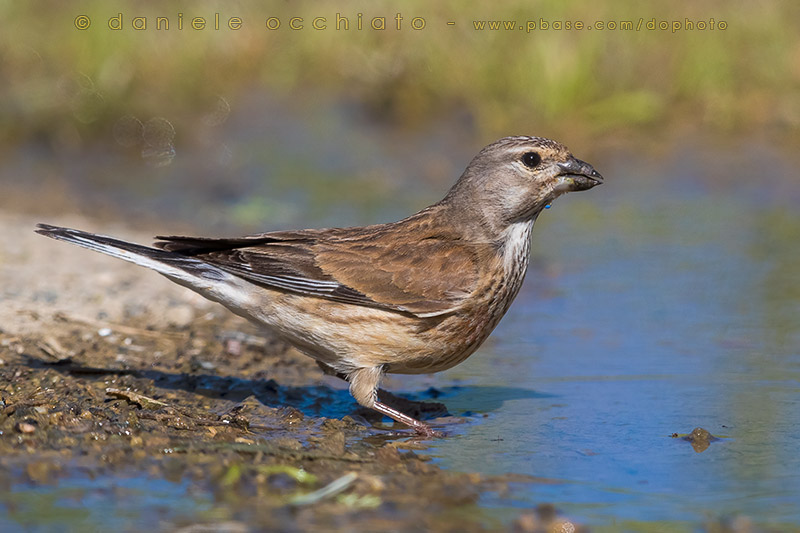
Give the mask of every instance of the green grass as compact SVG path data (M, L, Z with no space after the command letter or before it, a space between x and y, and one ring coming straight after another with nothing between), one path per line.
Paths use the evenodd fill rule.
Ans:
M318 90L334 98L352 98L375 118L405 127L417 127L446 114L466 113L480 132L539 131L560 135L576 130L598 134L614 129L662 128L691 122L716 131L735 132L764 127L790 129L800 126L800 4L791 0L739 3L705 0L647 6L639 2L517 1L489 4L451 0L434 4L424 1L323 4L284 2L265 5L249 2L140 3L129 0L113 4L92 0L78 3L40 2L4 2L0 4L2 61L1 70L0 143L10 145L38 136L59 139L105 137L122 115L196 117L199 124L214 108L219 94L232 101L244 90L261 90L289 94ZM632 21L635 26L640 18L645 21L724 21L728 28L700 31L553 30L553 21ZM542 18L552 25L549 30L474 30L473 20L515 20L517 25ZM210 25L219 11L224 29L189 30L191 17L204 16ZM338 31L333 28L337 11L350 19L350 31ZM385 16L388 30L376 31L367 28L373 16ZM109 31L106 21L122 12L124 29ZM93 25L84 31L74 28L77 15L89 15ZM147 17L148 29L139 32L130 28L134 16ZM310 28L313 17L327 17L328 30L316 31ZM305 29L297 31L287 29L291 16L303 16ZM236 16L244 22L239 31L225 29L226 19ZM266 30L265 19L271 16L282 20L279 31ZM170 18L169 31L154 29L157 15ZM424 18L426 29L417 32L409 28L413 17ZM402 31L393 29L398 11L404 18ZM177 30L177 12L184 12L184 30ZM358 13L362 13L365 30L354 29Z

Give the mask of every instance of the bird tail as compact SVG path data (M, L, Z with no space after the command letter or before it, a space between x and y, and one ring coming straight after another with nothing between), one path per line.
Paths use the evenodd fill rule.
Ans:
M220 282L230 281L233 276L212 265L195 258L183 256L177 253L140 245L107 236L90 233L79 230L37 223L36 233L55 239L71 243L152 269L180 284L202 293L202 286L216 285Z

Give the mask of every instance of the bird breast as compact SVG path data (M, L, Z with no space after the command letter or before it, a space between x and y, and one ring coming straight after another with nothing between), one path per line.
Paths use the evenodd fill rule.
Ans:
M530 238L533 222L516 223L507 229L499 249L500 256L495 264L484 272L484 281L465 307L458 312L443 318L436 325L420 333L429 349L419 354L389 363L387 371L397 373L425 373L445 370L462 362L478 349L503 317L521 288L529 262Z

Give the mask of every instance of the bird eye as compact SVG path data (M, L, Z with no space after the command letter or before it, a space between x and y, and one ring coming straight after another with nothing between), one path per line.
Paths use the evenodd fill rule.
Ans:
M522 160L523 164L532 169L537 167L541 162L541 156L536 152L528 152L522 155Z

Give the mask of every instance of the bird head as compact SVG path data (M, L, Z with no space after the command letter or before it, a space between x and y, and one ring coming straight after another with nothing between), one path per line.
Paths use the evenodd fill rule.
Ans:
M477 154L443 201L456 207L460 211L476 216L484 224L488 224L492 231L500 231L514 223L534 220L543 209L564 193L587 190L603 182L603 177L589 164L573 156L565 146L553 140L537 137L505 137L486 147Z

